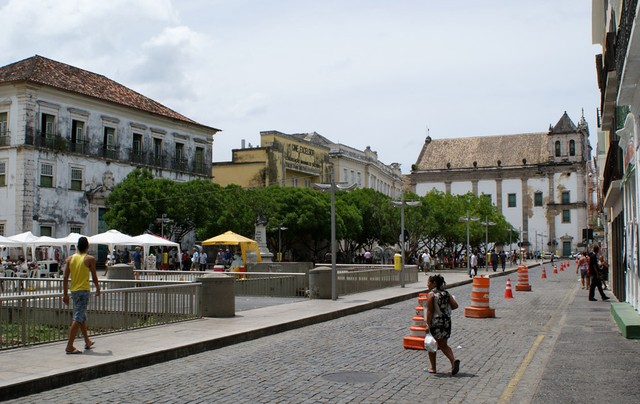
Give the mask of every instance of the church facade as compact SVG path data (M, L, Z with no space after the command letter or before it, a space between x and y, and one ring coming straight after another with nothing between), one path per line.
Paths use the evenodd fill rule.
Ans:
M439 139L426 138L425 143L409 177L412 190L421 197L433 189L448 193L461 195L470 192L488 197L514 228L520 233L523 247L530 251L546 251L568 256L573 252L584 249L583 229L588 228L588 202L595 189L591 189L589 178L590 164L589 128L583 116L576 126L565 111L555 126L551 124L547 132L459 138ZM507 246L511 250L517 247Z

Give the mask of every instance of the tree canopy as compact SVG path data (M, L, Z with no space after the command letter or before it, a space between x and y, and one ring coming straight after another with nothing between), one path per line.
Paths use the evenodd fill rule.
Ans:
M330 193L313 189L275 186L255 189L244 189L235 185L223 187L205 180L197 180L180 183L165 179L154 178L148 169L135 169L113 189L106 202L108 211L103 218L110 227L134 235L148 230L157 234L163 230L165 236L179 242L193 230L196 240L202 240L230 230L253 239L257 217L266 218L267 247L275 252L281 247L294 260L321 260L330 249ZM458 254L466 248L467 222L461 219L468 215L479 220L469 222L469 240L472 248L481 250L518 241L518 234L486 196L473 194L455 195L433 190L422 197L407 192L404 197L406 201L421 201L420 206L404 208L405 229L410 237L405 249L409 258L415 256L418 251L428 248L433 255ZM399 247L401 209L390 204L391 198L371 189L357 189L350 192L335 191L336 233L341 261L352 262L358 253L379 246Z

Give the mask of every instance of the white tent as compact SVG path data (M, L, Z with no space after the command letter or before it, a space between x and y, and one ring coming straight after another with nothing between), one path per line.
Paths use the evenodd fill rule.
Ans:
M179 250L179 243L173 242L169 240L159 236L145 233L138 236L132 237L137 241L137 245L142 245L144 252L144 257L148 257L149 249L151 246L168 247L177 247ZM181 259L181 254L178 254L178 258Z
M15 241L6 237L0 236L0 246L5 247L18 247L22 246L22 243L17 241Z
M37 247L40 246L54 246L61 247L66 245L68 244L63 241L59 239L46 236L40 236L42 237L37 237L35 241L32 244Z
M109 246L109 251L114 251L114 245L139 245L139 242L133 238L133 237L120 232L114 229L101 233L88 237L89 244L100 244Z
M78 233L73 233L73 232L66 236L67 237L56 239L59 241L63 242L65 246L77 245L77 243L80 237L87 237L83 235Z
M31 231L26 232L22 233L12 236L7 237L14 241L19 242L23 250L23 254L26 260L27 256L27 248L31 246L32 260L35 260L35 242L38 238L37 236L33 235Z

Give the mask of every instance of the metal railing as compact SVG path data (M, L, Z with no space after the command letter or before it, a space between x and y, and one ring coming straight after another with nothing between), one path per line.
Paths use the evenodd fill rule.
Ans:
M395 270L393 266L380 265L364 266L355 269L353 265L343 265L337 267L337 290L339 295L344 295L358 293L400 285L400 271ZM418 270L416 265L405 265L404 272L404 279L406 283L413 283L418 281Z
M227 275L236 276L236 281L234 284L235 296L258 296L281 297L305 297L308 286L308 277L306 273L261 272L228 272Z
M106 284L99 297L93 295L89 302L87 313L90 319L87 323L89 335L103 334L201 318L199 299L201 284L191 282L129 288L107 288L111 282L111 286L123 281L104 281ZM43 293L32 292L22 295L0 295L0 350L62 340L66 340L73 309L61 302L62 293Z

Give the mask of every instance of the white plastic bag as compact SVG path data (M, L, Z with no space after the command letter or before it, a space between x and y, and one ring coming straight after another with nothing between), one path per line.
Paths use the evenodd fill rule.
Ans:
M437 342L430 332L427 332L424 339L424 346L426 351L431 352L436 352L438 347Z

